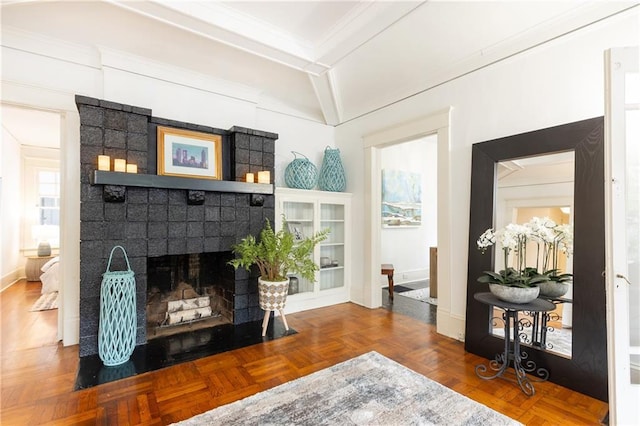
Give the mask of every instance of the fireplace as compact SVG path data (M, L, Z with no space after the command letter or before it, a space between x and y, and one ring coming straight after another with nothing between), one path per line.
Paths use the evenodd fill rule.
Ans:
M274 194L252 194L242 182L245 173L269 170L274 175L273 169L276 134L238 127L225 130L155 117L151 110L77 95L76 102L80 115L81 156L80 257L80 358L97 355L101 279L112 247L118 245L125 246L136 280L137 324L136 345L143 345L159 336L205 327L236 326L261 320L263 316L258 304L257 275L227 265L233 245L249 234L258 235L266 220L274 221ZM188 187L148 184L144 177L156 177L156 126L166 126L222 135L223 179L219 186L192 189ZM124 159L138 165L138 177L145 181L145 185L111 184L96 184L95 173L97 156L102 154ZM113 262L112 269L121 269L124 265ZM160 305L149 311L150 302L156 302ZM180 315L181 310L188 310L189 315Z
M227 264L233 257L232 252L197 253L147 258L146 334L148 340L219 325L233 323L233 313L235 285L235 276L233 268Z

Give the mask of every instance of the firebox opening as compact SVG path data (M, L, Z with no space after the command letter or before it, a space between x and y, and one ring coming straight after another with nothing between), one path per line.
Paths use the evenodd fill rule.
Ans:
M161 256L147 259L147 302L146 309L147 339L151 339L216 326L233 322L233 310L235 283L233 268L226 263L233 258L231 252L205 253Z

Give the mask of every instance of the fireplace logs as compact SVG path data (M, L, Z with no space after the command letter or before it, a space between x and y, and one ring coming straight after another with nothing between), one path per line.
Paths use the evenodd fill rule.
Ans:
M215 286L200 288L203 294L199 294L190 284L182 282L172 291L163 293L156 287L152 288L148 297L146 310L147 318L147 333L150 338L154 338L205 327L210 327L212 322L215 324L229 322L222 317L221 308L222 300Z
M195 321L212 316L212 309L210 305L210 297L197 297L199 298L183 299L168 302L168 308L163 326L174 325L182 323ZM216 316L221 315L217 311Z

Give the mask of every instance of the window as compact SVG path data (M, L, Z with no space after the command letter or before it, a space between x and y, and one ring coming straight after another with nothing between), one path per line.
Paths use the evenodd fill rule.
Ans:
M60 179L59 160L35 156L41 152L31 152L23 156L23 177L24 181L23 192L23 213L22 244L23 250L35 250L40 241L48 241L53 248L59 247L60 214Z
M39 216L39 221L38 225L48 225L59 226L60 198L60 173L57 171L38 171L38 180Z

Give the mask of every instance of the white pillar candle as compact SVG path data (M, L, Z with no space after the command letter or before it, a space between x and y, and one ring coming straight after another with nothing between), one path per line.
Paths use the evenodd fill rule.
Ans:
M126 172L129 173L137 173L137 165L135 164L131 164L127 163L126 166Z
M119 172L126 172L126 160L122 159L114 159L114 171Z
M98 170L106 171L110 171L110 157L106 155L99 155L98 158Z
M255 181L254 173L247 173L246 175L245 182L250 183L254 183Z
M258 172L258 183L269 184L270 182L270 171L262 171Z

